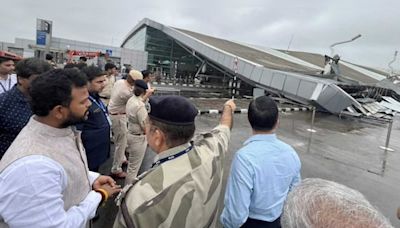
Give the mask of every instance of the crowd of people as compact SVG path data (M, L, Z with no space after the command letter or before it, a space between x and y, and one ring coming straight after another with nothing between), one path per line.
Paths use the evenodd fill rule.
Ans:
M105 64L103 68L82 64L66 65L64 69L56 69L50 59L42 60L31 58L20 60L14 67L14 58L0 57L0 227L89 227L98 207L117 194L116 203L119 210L113 227L219 227L287 227L291 228L318 227L392 227L389 221L357 191L335 182L314 178L301 179L301 161L295 150L276 136L276 131L279 125L279 114L277 104L269 96L261 96L251 101L248 108L248 118L253 134L234 156L224 195L223 173L233 126L233 116L236 106L232 99L224 103L218 125L207 133L197 134L195 120L199 110L188 100L181 96L154 96L155 89L150 85L154 78L151 71L130 70L126 78L117 80L117 67L112 63ZM138 172L148 147L157 154L151 167L143 173ZM99 169L110 157L114 153L110 176L100 174ZM219 216L219 199L224 196L224 204ZM116 184L116 178L125 180L124 187ZM127 170L123 170L123 164L127 164Z

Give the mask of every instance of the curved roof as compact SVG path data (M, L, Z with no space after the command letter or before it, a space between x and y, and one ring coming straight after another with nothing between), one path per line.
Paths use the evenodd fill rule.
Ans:
M234 62L237 57L238 63L238 77L257 87L280 93L292 99L305 103L312 103L321 107L331 112L336 113L351 105L359 106L358 102L339 87L337 86L338 82L320 76L316 77L323 68L324 60L324 56L319 54L291 51L285 51L245 44L226 40L182 29L170 27L145 18L136 25L129 33L123 41L122 46L138 31L144 26L148 26L161 31L176 41L185 46L195 54L200 54L209 61L234 74ZM380 72L342 61L340 65L342 74L347 77L362 83L375 83L387 77Z

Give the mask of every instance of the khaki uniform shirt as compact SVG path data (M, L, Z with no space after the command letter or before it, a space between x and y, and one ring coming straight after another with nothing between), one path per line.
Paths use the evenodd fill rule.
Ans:
M111 95L109 103L108 108L109 113L114 114L125 114L126 112L126 104L129 98L133 96L133 86L130 86L128 82L125 80L118 80L114 85L112 91L111 90Z
M221 190L223 171L223 166L230 136L230 130L227 126L219 125L209 133L203 134L201 139L194 143L193 148L187 153L156 166L145 175L141 180L137 181L127 193L121 207L127 206L127 211L134 227L144 227L148 228L165 227L215 227L218 219L217 211ZM168 158L188 148L191 144L185 144L170 149L159 154L158 159ZM123 227L128 227L125 223L121 209L114 224L114 228Z
M100 96L102 101L107 105L108 105L110 97L111 97L111 92L114 85L116 81L116 79L114 75L109 75L111 76L106 76L106 82L105 86L102 91L102 92L99 93Z
M144 133L143 129L145 128L144 123L148 115L147 111L145 107L145 103L142 100L142 98L134 95L128 101L126 107L126 112L128 123L128 132L132 134L142 134Z

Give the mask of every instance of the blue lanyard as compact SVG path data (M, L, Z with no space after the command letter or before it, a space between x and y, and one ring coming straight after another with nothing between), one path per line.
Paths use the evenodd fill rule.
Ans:
M172 160L185 154L189 152L193 147L193 145L190 146L184 150L178 153L165 158L161 159L156 162L152 164L151 168L152 168L157 165L159 165L167 161Z
M9 84L8 82L8 89L7 90L1 81L0 84L4 92L8 91L9 89L10 91L11 83L11 75L9 75L8 78L6 81L5 79L5 86L6 84L7 86L6 82L7 84L7 80L8 80Z
M107 117L108 115L106 108L101 100L100 99L100 103L94 98L91 96L89 96L89 98L91 101L92 102L96 104L96 105L100 107L100 108Z

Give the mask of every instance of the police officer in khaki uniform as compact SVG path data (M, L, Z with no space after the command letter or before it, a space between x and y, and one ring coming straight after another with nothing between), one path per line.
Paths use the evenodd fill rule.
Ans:
M146 97L146 91L148 88L147 83L143 80L136 80L133 93L135 94L128 100L126 107L126 113L128 124L128 132L127 139L128 145L127 150L129 154L128 162L127 175L126 179L125 184L130 184L136 176L142 163L147 146L147 141L145 135L145 121L148 115L145 105Z
M142 73L136 70L131 70L126 80L118 80L114 85L111 94L110 103L109 101L108 109L112 123L111 127L114 139L115 148L114 153L114 157L113 164L111 170L111 175L115 178L126 178L127 173L122 171L122 165L126 159L125 156L125 152L127 145L127 131L126 108L126 104L129 98L133 96L132 90L133 92L134 81L137 80L143 79Z
M220 197L223 172L223 164L228 147L230 136L230 130L232 126L232 114L236 107L235 103L231 99L225 103L219 125L208 133L202 135L194 142L190 142L195 131L194 121L198 111L187 99L179 96L161 96L150 98L150 109L149 116L146 122L146 136L149 146L158 154L152 168L138 177L133 185L127 185L117 201L120 209L113 227L144 227L148 228L163 227L215 227L218 219L217 210L218 201Z
M103 103L104 103L107 107L111 96L111 92L114 85L116 81L116 76L118 72L116 67L115 64L111 63L106 63L104 68L106 73L106 80L104 89L99 93L101 99Z

